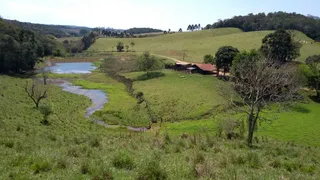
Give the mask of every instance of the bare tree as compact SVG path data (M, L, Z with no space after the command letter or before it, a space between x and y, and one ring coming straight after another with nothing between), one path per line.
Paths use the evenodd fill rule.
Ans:
M47 93L48 89L46 85L42 85L42 84L43 83L36 79L34 79L31 86L30 87L27 80L25 87L25 90L29 98L31 98L34 103L37 109L39 106L39 104L41 100L46 98L47 97Z
M258 125L258 120L264 121L266 118L261 116L262 111L267 109L268 105L288 100L294 97L301 86L301 80L295 68L288 65L283 65L279 67L278 65L272 64L267 60L258 56L243 56L234 63L232 71L231 83L232 85L232 90L226 91L226 89L221 89L222 95L228 98L231 107L238 112L245 113L247 117L248 133L248 146L252 146L253 135Z

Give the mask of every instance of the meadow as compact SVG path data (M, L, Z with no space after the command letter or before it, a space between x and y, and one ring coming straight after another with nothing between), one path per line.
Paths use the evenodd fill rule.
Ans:
M224 102L216 93L215 83L219 80L211 76L189 75L167 70L161 70L165 76L143 81L136 80L143 72L128 72L124 68L120 74L133 79L133 86L135 91L143 91L145 99L150 102L152 110L169 119L176 117L175 122L155 123L150 131L134 133L124 128L106 128L91 122L89 118L84 118L85 110L90 104L90 100L85 97L64 92L59 86L50 85L48 96L40 105L51 104L54 113L48 117L49 125L44 125L40 123L43 117L23 90L25 82L32 80L28 78L11 77L4 75L0 75L0 164L0 179L140 179L231 179L315 179L320 176L319 161L320 163L319 148L316 143L312 144L311 139L315 142L318 136L314 113L319 105L312 102L307 103L304 108L295 109L311 109L307 111L288 111L288 115L284 114L278 125L270 133L262 134L255 139L255 148L248 148L245 144L245 140L240 138L231 140L217 136L217 120L224 115L216 116L212 108ZM61 78L69 80L78 85L88 88L102 89L108 94L109 102L102 110L97 112L94 116L99 117L107 116L106 121L110 121L110 111L117 111L129 114L125 118L114 120L120 124L143 124L142 117L146 114L141 107L140 112L134 112L129 109L137 105L137 100L128 93L124 84L97 70L91 74L83 75L64 75L50 74L49 78ZM283 131L282 126L287 126L292 132L300 128L316 129L304 134L294 133L301 136L299 140L304 138L310 147L293 143L291 139L281 139L287 142L275 140L286 136L293 138L297 137ZM292 122L286 122L291 112L303 117L304 125L298 124L292 128L288 126ZM130 113L134 113L136 118L129 119ZM163 107L167 111L165 115L160 112ZM134 64L127 63L126 69ZM118 55L119 60L127 59ZM96 65L104 63L97 60ZM171 106L165 107L166 103Z
M243 32L239 29L235 28L220 28L218 29L206 30L191 32L186 32L170 34L152 37L140 38L100 38L89 48L88 52L108 52L116 50L115 46L120 41L128 45L132 42L136 43L133 49L130 45L130 50L136 51L138 52L149 51L154 54L165 56L189 62L203 62L203 56L206 54L215 54L219 47L226 45L230 45L242 50L248 50L261 47L262 38L274 31L265 31ZM300 61L304 61L308 56L316 54L320 52L320 44L315 42L304 34L298 31L295 31L295 36L298 41L305 41L308 43L302 43L301 56L297 59Z

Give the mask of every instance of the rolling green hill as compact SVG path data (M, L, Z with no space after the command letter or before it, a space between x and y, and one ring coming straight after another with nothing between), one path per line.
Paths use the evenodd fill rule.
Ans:
M129 38L125 39L111 38L99 38L89 49L89 51L113 51L118 41L124 42L125 45L129 45L132 41L136 43L132 50L139 51L150 51L155 54L166 56L183 60L183 55L185 51L185 61L194 62L202 62L204 54L215 54L219 47L226 45L230 45L236 47L241 50L247 50L260 47L262 38L273 31L265 31L243 32L239 29L235 28L218 28L220 29L207 30L192 32L177 33L160 36L144 38L135 38L133 39ZM301 41L305 41L301 49L301 55L297 60L304 61L308 56L320 53L320 44L315 42L304 34L296 30L296 38Z

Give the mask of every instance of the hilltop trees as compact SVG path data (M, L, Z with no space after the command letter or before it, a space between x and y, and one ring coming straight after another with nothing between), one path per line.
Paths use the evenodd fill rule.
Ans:
M180 28L178 32L182 32L182 28Z
M295 42L291 36L287 31L283 29L280 29L276 31L275 32L268 35L262 40L262 45L260 49L260 50L264 56L270 58L268 59L273 60L278 63L282 64L288 61L294 60L296 58L300 56L300 49L301 45Z
M284 101L293 98L295 94L301 87L300 78L296 71L296 69L286 64L281 66L276 63L270 63L271 61L258 54L256 50L249 52L243 52L237 55L233 64L231 74L232 72L231 82L233 88L237 94L232 94L232 92L222 92L230 99L230 105L239 112L246 113L247 117L248 133L248 145L252 147L252 142L254 133L257 128L259 120L266 120L261 115L261 113L269 104Z
M276 12L274 13L267 13L269 14L261 13L255 14L255 15L251 13L246 16L236 16L230 19L220 20L212 25L207 25L206 28L234 27L242 29L244 31L252 31L271 30L275 30L281 28L298 30L304 33L308 36L317 41L320 41L320 20L311 16L305 16L301 14L280 12Z
M192 31L196 30L200 30L201 28L200 24L196 25L198 24L193 25L192 23L192 25L188 25L187 30Z
M215 55L215 62L217 70L217 75L219 75L219 69L222 68L224 69L224 75L229 70L232 65L232 62L239 51L238 49L231 46L223 46L219 48Z
M306 63L309 67L311 72L311 75L308 77L309 85L315 89L317 94L317 98L320 102L320 55L315 55L311 56L306 59Z

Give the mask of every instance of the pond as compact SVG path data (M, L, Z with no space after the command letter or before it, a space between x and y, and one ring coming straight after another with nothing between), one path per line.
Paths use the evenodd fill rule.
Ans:
M45 71L49 71L53 73L60 74L79 74L92 73L90 72L96 69L96 67L92 64L94 63L88 62L73 62L71 63L56 63L52 66L47 67L46 66Z

